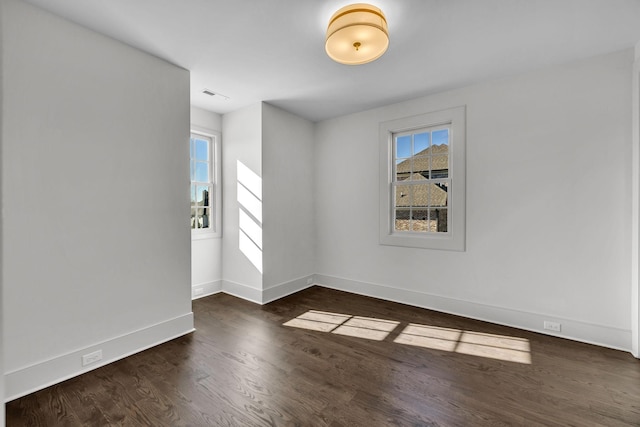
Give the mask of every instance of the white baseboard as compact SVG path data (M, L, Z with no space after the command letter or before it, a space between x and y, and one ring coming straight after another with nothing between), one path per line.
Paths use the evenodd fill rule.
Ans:
M266 304L273 301L284 297L300 291L312 286L315 281L313 275L310 275L275 285L263 290L262 295L262 304Z
M314 275L309 275L300 278L274 285L265 289L257 289L251 286L223 279L221 285L220 291L249 301L258 304L262 305L295 293L314 285Z
M10 401L92 370L194 331L193 312L111 339L29 366L5 373L5 401ZM94 364L82 367L82 355L94 352L102 349L102 359Z
M576 320L545 315L439 296L386 286L330 276L315 274L316 285L396 302L498 324L540 333L625 351L631 351L631 330L588 323ZM543 321L554 321L562 324L562 331L558 333L551 332L543 329Z
M224 279L222 281L222 292L235 296L239 298L244 299L257 304L262 304L262 290L254 288L250 286L243 284Z
M194 285L192 287L192 300L212 295L218 293L222 291L222 280L215 280L217 281L208 282L200 284Z

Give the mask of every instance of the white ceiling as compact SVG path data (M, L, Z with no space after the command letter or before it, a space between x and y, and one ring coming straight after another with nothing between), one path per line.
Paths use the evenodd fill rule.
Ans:
M329 17L339 8L354 1L342 0L26 0L35 5L172 62L191 71L191 103L219 113L225 113L259 101L266 101L311 120L316 121L524 71L632 47L640 40L640 0L370 0L386 13L390 34L390 48L377 62L358 66L347 66L332 62L324 52L324 35ZM212 98L200 93L204 87L227 96L229 100Z

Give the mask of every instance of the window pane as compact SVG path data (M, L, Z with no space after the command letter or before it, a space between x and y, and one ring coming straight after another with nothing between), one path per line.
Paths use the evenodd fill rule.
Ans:
M427 232L431 231L431 222L429 219L429 209L413 209L411 213L411 227L412 231L417 232Z
M449 129L443 129L436 131L432 132L432 145L435 146L448 146L449 144Z
M434 155L445 155L449 153L449 146L444 144L440 145L433 145L431 148L431 153Z
M406 179L410 177L412 168L412 159L408 158L410 159L397 160L396 171L396 180L401 181Z
M436 155L432 157L431 169L433 172L434 177L448 178L449 160L448 155Z
M411 157L412 153L411 146L411 138L410 134L405 136L397 137L396 140L396 153L395 158L406 158Z
M416 157L411 160L413 160L413 175L412 180L419 180L424 178L429 179L430 163L430 157Z
M395 214L395 222L394 229L397 231L410 231L410 209L396 209Z
M197 186L197 205L200 206L209 206L209 187L207 186Z
M409 208L411 205L411 196L410 192L411 190L411 186L405 185L397 185L395 193L395 207L405 207Z
M209 228L210 226L210 208L198 208L197 211L197 228Z
M418 184L412 186L412 208L425 208L429 206L429 200L430 188L434 185L426 183L427 184Z
M196 162L195 179L195 181L202 182L209 182L209 164L204 162Z
M396 175L396 181L402 181L406 180L410 178L410 173L408 172L397 172Z
M209 160L208 149L208 145L209 145L207 140L200 139L196 139L195 142L195 158L198 160L208 161Z
M434 229L431 231L438 232L448 232L448 220L447 215L448 209L432 209L431 211L432 225Z
M213 157L215 154L213 151L213 138L191 133L189 150L190 154L190 177L191 229L211 229L216 228L211 223L215 214L213 205L214 201L213 182L214 178L213 169Z
M413 155L423 154L427 154L428 151L421 153L429 148L430 140L430 132L415 134L414 137L414 148Z
M448 206L448 184L443 182L438 183L430 184L430 198L429 205L432 207L444 207Z

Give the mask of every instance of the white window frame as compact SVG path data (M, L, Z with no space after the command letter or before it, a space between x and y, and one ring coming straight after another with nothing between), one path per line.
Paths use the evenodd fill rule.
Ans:
M466 107L462 106L383 122L379 126L380 183L379 187L380 205L379 218L379 244L386 245L445 250L465 251L466 194ZM393 150L394 135L423 128L440 126L448 124L450 131L449 178L450 176L448 215L448 229L446 233L395 231L394 222L395 199L393 181L395 170Z
M222 200L221 193L221 136L220 132L192 125L191 128L191 135L201 136L211 140L210 155L210 173L212 192L209 196L210 200L213 204L209 228L203 229L191 229L192 240L211 238L218 238L222 237L221 215L222 210L221 205Z

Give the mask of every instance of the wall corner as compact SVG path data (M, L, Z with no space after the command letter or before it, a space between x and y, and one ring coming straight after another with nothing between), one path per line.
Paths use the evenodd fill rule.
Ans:
M636 358L640 358L640 40L635 47L635 60L633 65L632 80L632 223L631 274L631 306L632 353Z

